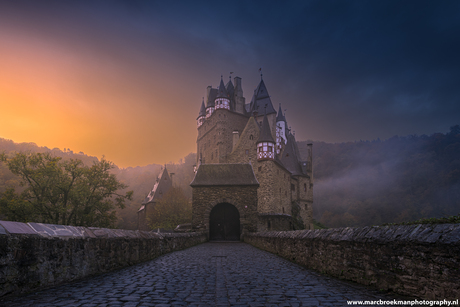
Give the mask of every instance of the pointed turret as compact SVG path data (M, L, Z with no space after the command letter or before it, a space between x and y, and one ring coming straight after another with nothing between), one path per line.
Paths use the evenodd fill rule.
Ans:
M266 106L266 115L276 113L265 85L263 80L262 78L259 84L254 92L254 94L250 104L251 108L250 113L257 112L261 113L263 108Z
M259 137L257 141L257 156L258 160L273 160L275 157L275 142L271 133L271 130L268 121L267 116L265 113L263 120L261 129Z
M198 117L197 118L197 126L200 127L203 123L205 119L206 115L206 110L204 102L204 98L203 98L201 106Z
M222 75L219 87L217 96L215 100L215 109L225 109L230 110L230 100L228 95L227 90L222 79Z
M229 97L232 98L234 94L234 86L231 80L231 77L230 79L226 86L226 89Z
M236 110L235 95L235 89L231 79L231 76L230 78L227 84L226 83L226 88L228 96L230 100L230 109L231 111L235 111Z

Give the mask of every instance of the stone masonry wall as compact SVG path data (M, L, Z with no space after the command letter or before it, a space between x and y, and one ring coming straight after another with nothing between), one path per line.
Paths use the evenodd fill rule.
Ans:
M258 216L257 207L257 186L208 186L206 187L194 187L192 193L193 204L192 209L192 227L195 229L201 229L204 233L209 234L209 218L212 208L219 203L229 203L233 205L238 209L240 216L241 233L252 232L257 231Z
M203 234L194 233L186 234L161 234L152 232L66 226L35 223L25 223L0 221L0 296L11 294L15 295L65 283L92 275L98 274L118 269L153 259L163 254L183 249L205 242L207 237Z
M460 224L442 224L438 225L380 226L357 228L340 228L334 229L279 232L249 233L244 236L244 241L257 247L273 253L311 269L336 277L375 287L380 290L391 291L404 295L427 299L456 299L460 297Z

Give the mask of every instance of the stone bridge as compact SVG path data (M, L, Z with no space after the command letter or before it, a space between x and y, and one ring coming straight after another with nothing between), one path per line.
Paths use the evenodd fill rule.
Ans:
M457 299L459 294L459 245L460 225L421 226L350 228L315 231L275 232L248 234L243 242L207 242L204 234L161 234L132 231L7 222L0 221L0 266L0 306L240 306L346 306L348 301L386 301L405 301L415 299ZM400 287L386 287L393 292L383 293L379 287L389 281L384 276L388 276L397 284L405 281ZM356 281L352 282L336 279L330 275ZM366 275L368 287L355 282L365 283ZM322 269L317 267L318 263L325 265ZM407 295L401 297L395 291ZM388 264L396 270L387 269ZM304 267L313 267L315 272ZM389 261L378 260L383 257Z

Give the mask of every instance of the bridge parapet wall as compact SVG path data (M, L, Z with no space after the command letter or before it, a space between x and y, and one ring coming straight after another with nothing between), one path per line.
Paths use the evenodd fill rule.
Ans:
M308 268L336 277L375 287L380 290L391 291L401 294L419 298L432 299L458 299L460 295L460 224L441 224L433 225L380 226L357 228L342 228L318 230L248 233L244 237L244 241L261 249L277 254L282 257Z
M163 254L187 248L202 243L206 241L206 235L199 233L176 233L170 234L141 231L136 231L87 227L79 227L33 223L24 223L0 221L0 297L9 294L19 294L65 283L89 276L111 271L153 259Z

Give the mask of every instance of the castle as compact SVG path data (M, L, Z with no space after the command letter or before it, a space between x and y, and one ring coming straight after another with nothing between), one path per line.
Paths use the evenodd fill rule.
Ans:
M225 84L221 77L219 88L207 87L206 105L203 97L197 120L197 164L195 178L191 184L193 190L192 227L209 231L210 239L236 239L247 231L280 230L298 229L302 223L306 229L312 228L313 180L312 165L312 145L308 144L308 157L306 161L301 160L295 137L291 132L281 108L276 112L261 75L261 81L255 90L250 103L246 103L242 87L241 78L236 77Z

